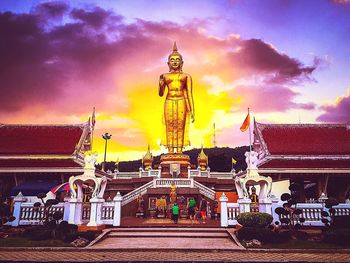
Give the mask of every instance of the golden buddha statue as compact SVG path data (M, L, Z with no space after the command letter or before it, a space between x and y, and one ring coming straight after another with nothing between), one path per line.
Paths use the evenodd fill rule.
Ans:
M164 120L166 132L165 131L166 138L162 138L161 144L167 147L169 153L174 153L175 148L177 153L181 153L184 146L190 145L188 134L189 118L191 118L194 123L194 103L192 93L192 79L189 74L182 72L183 61L181 55L177 50L176 41L173 47L173 52L169 55L168 59L169 73L165 73L160 76L159 83L159 96L163 96L166 88L168 88L164 108Z

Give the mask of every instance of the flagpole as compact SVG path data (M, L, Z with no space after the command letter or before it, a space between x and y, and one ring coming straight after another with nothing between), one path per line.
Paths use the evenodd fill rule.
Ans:
M249 123L249 126L248 124L249 128L249 147L250 153L249 153L250 155L252 150L251 145L252 145L251 140L251 132L250 117L250 109L248 106L248 115L249 121L248 119ZM251 159L249 156L249 169L251 166Z
M92 125L91 129L92 127L91 136L92 136L91 141L91 152L93 149L93 143L94 135L93 137L94 132L94 128Z

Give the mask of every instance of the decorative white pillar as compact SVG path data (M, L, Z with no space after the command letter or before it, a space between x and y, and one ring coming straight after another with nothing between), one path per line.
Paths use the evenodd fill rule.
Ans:
M117 192L117 194L114 198L113 200L114 204L114 211L113 226L120 226L121 220L121 202L123 197L121 196L120 192Z
M73 198L72 197L69 201L69 210L68 223L71 224L81 225L82 223L82 219L81 221L82 215L82 203L81 199Z
M66 196L68 197L64 197L64 209L63 220L68 222L69 220L70 205L69 203L70 197Z
M223 192L219 200L220 200L220 221L221 227L227 227L228 225L228 216L227 205L228 199L225 194L224 192Z
M102 207L103 202L104 204L104 199L101 199L97 197L95 197L90 199L91 206L90 215L90 219L88 224L86 225L89 226L98 226L103 224L102 219L101 221Z
M259 199L259 212L267 213L271 215L272 215L272 202L270 198L266 198L262 199Z
M27 197L26 199L20 191L16 197L14 197L14 208L13 215L15 218L15 220L11 222L11 225L14 226L19 226L20 217L21 209L21 205L27 201Z
M249 212L250 212L250 208L251 200L248 198L239 198L237 202L238 202L240 211L240 213Z
M278 201L279 203L279 199L276 196L272 195L271 196L272 207L271 207L273 219L273 225L277 220L279 223L279 216L275 211L275 209L279 206Z

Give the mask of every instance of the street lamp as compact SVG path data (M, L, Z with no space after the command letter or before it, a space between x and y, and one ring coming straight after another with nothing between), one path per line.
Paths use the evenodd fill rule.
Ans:
M106 157L107 147L107 142L110 138L111 140L112 135L108 133L106 133L102 135L102 137L105 141L105 146L104 159L103 165L102 167L104 172L105 170Z

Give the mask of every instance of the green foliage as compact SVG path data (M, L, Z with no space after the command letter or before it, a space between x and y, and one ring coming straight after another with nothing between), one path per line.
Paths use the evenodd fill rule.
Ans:
M326 211L322 211L321 214L322 219L321 220L325 225L327 227L332 226L334 225L334 221L336 210L332 207L338 205L339 203L335 198L329 197L325 202L325 207L328 208L328 212ZM340 220L341 222L341 219Z
M269 229L265 228L248 227L244 227L238 230L238 238L241 240L247 240L256 239L262 242L269 243L276 243L285 242L290 239L291 235L288 231L280 232L275 232Z
M272 223L273 218L270 214L266 213L252 212L245 212L247 213L242 213L237 216L237 220L239 224L243 225L245 227L252 227L263 228L267 226Z
M333 219L333 227L335 228L339 228L350 229L350 215L346 215L342 216L334 216Z
M249 146L240 146L242 147L230 148L228 147L204 148L204 151L209 158L209 166L212 170L210 171L227 172L231 171L231 159L234 158L237 162L234 168L237 172L241 170L246 170L247 166L245 162L245 152L249 151ZM141 158L139 160L123 162L119 162L119 171L137 171L142 164ZM201 149L200 148L196 149L192 149L183 153L190 156L191 163L197 163L197 158L199 153ZM115 162L106 162L106 170L114 171L116 167L115 166ZM160 155L154 157L154 164L157 165L160 163ZM99 164L95 166L100 169L103 167Z

